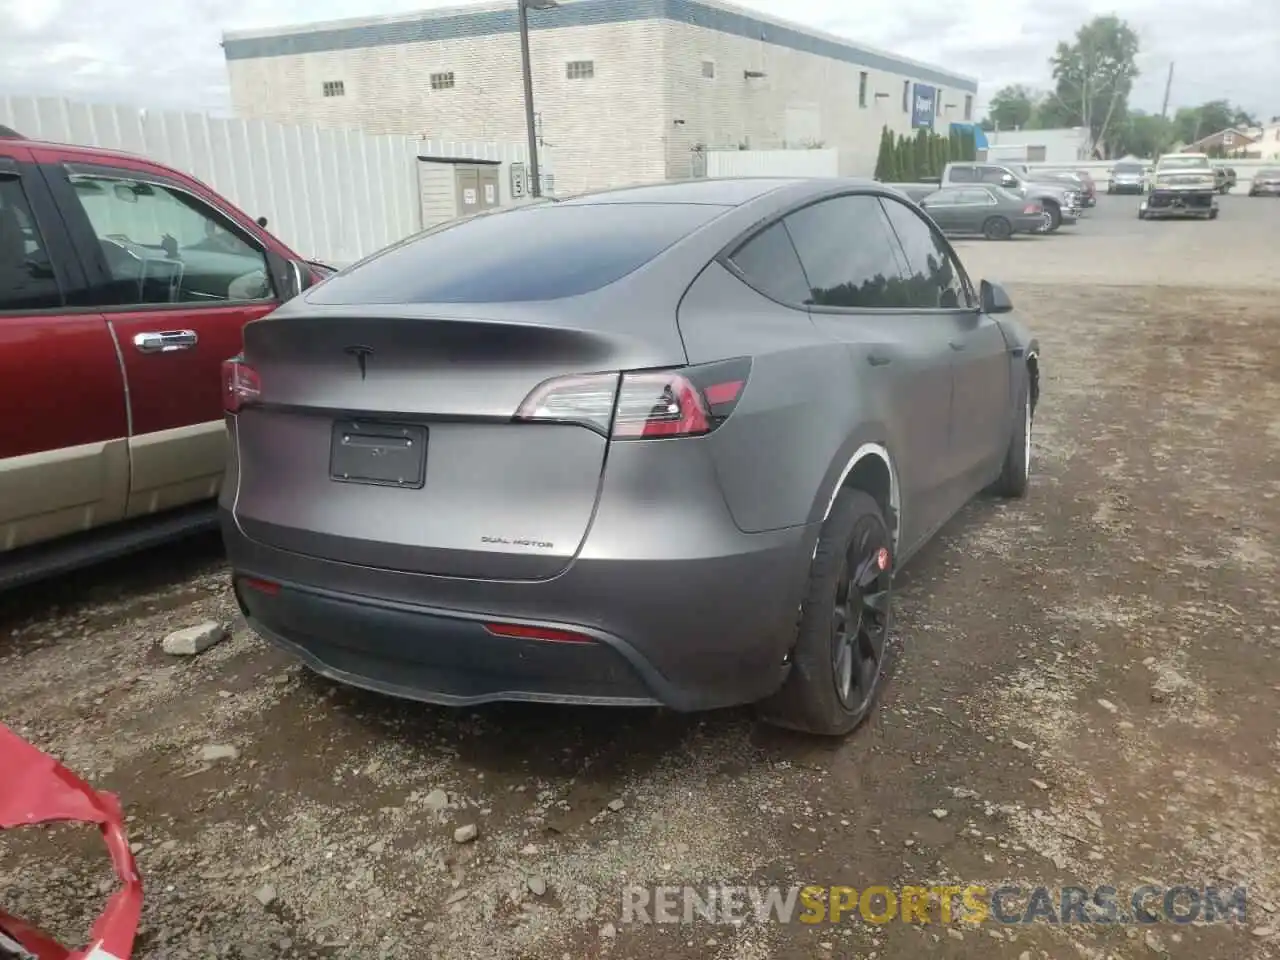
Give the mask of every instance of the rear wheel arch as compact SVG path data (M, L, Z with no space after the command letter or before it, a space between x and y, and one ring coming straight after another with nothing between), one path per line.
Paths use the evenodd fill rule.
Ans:
M888 449L880 442L873 441L861 443L849 458L830 493L823 516L824 523L829 516L837 498L842 490L855 489L865 492L876 501L890 529L895 554L899 545L901 529L900 512L900 489L897 471Z
M1038 350L1034 349L1028 351L1026 361L1026 369L1029 382L1030 400L1033 413L1037 407L1040 393L1040 374Z

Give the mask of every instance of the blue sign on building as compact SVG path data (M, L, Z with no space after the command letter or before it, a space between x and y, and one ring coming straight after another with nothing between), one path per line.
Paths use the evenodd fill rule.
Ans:
M937 88L917 82L914 86L912 106L912 128L932 127L937 110Z

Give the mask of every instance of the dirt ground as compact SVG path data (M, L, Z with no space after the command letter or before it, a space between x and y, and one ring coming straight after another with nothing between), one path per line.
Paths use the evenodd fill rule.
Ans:
M1280 277L1267 289L1136 286L1009 283L1015 302L1043 341L1043 404L1036 417L1033 491L1025 502L975 501L899 578L896 664L877 713L844 743L818 742L760 727L747 709L699 716L521 706L458 712L390 701L316 679L250 635L238 618L213 541L185 544L0 599L0 718L124 801L147 888L139 957L651 958L991 958L1179 958L1205 960L1280 956L1280 591ZM1245 924L1053 925L968 929L895 923L622 925L619 904L624 884L947 884L1247 886ZM0 905L73 939L83 936L111 881L101 842L92 832L67 829L11 831L0 837ZM167 631L211 618L234 622L233 639L192 660L172 661L157 648ZM1037 241L1047 257L1088 256L1087 220L1075 237ZM236 746L236 759L201 763L207 745ZM475 823L479 839L455 844L454 829ZM1224 243L1216 254L1234 263L1243 254Z

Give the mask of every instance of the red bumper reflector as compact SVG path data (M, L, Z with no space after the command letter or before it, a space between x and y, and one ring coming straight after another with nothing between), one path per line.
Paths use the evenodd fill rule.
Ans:
M884 571L888 569L890 562L890 555L887 548L882 547L878 549L876 556L876 563L879 570Z
M281 589L280 584L273 582L256 578L243 577L239 579L240 585L245 588L254 590L269 596L274 596L278 595Z
M595 643L594 638L572 631L526 625L503 623L487 623L483 625L490 634L504 637L566 643Z

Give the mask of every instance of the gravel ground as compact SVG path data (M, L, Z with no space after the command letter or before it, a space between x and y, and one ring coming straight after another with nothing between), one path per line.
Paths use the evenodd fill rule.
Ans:
M1069 237L961 247L975 274L996 265L1043 343L1044 402L1037 421L1034 488L1026 502L975 501L901 576L895 666L877 713L844 743L818 742L760 727L746 709L703 715L507 706L462 713L391 701L316 679L255 639L238 619L214 541L194 541L0 598L0 717L125 803L147 890L139 957L763 958L1183 958L1197 960L1280 956L1279 601L1280 525L1280 307L1274 270L1265 288L1162 286L1172 280L1227 274L1264 270L1253 234L1280 236L1280 206L1231 206L1216 223L1132 224L1122 201L1105 202ZM622 925L620 891L626 883L999 884L1248 885L1245 925L1036 926L975 930L895 923ZM0 837L0 905L71 940L84 937L112 879L100 840L87 829L14 830ZM190 660L167 657L158 647L166 632L212 618L232 624L232 639ZM1165 252L1185 238L1185 267L1148 254L1117 263L1114 250L1143 243L1148 229ZM1127 285L1104 288L1072 282L1078 274ZM231 758L203 760L209 746L235 747ZM479 838L458 844L454 830L473 825Z

